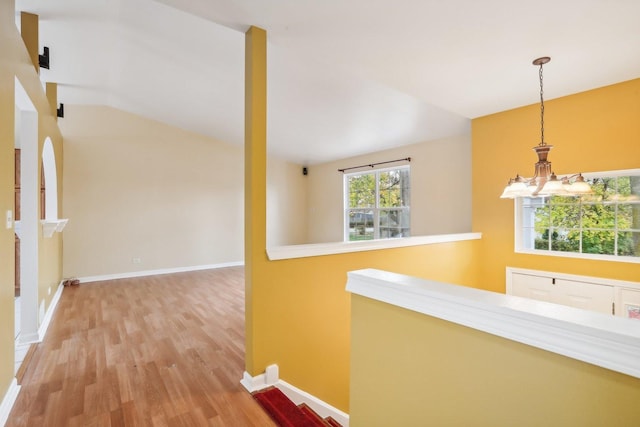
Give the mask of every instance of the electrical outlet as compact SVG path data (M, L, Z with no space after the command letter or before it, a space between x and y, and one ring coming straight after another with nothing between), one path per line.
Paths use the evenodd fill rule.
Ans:
M137 257L133 257L132 259L132 263L135 264L140 264L141 262L141 258Z

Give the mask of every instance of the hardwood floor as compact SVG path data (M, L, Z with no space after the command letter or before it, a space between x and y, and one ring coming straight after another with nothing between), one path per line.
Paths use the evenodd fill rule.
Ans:
M244 273L241 267L108 281L65 288L44 341L38 345L23 377L21 390L6 426L272 426L276 425L239 382L244 370Z

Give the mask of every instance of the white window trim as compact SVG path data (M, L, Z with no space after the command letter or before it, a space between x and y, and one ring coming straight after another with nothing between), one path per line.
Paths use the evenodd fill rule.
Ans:
M524 254L570 258L605 261L609 261L636 264L640 264L640 257L627 257L611 255L595 254L579 253L543 250L524 248L523 242L521 216L523 202L522 198L516 198L514 205L514 252ZM595 178L640 175L640 169L627 169L622 170L586 173L581 174L586 178Z
M375 197L376 199L376 207L368 208L349 208L349 198L348 177L354 175L371 174L375 174L393 170L404 169L411 171L410 165L403 165L399 166L382 168L374 168L370 170L357 171L343 174L343 242L353 242L349 240L349 230L347 225L349 221L348 216L348 210L365 210L369 209L374 211L374 215L373 219L374 223L374 238L371 240L388 240L388 238L381 239L379 235L379 226L375 227L379 220L379 211L385 209L379 207L379 183L377 178L375 183L376 191ZM411 207L409 206L389 209L405 209L409 211L409 215L411 215ZM411 189L412 191L411 173L409 173ZM411 231L411 227L409 227L409 234ZM404 239L408 237L400 237Z

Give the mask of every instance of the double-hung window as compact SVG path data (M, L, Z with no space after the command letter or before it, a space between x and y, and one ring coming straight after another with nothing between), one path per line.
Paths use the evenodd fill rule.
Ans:
M516 250L523 252L543 252L568 256L640 262L640 169L586 175L585 177L592 187L594 194L577 197L556 196L536 198L524 198L516 204Z
M344 232L346 241L351 241L406 237L410 235L410 166L395 167L368 172L358 172L344 175L345 197Z

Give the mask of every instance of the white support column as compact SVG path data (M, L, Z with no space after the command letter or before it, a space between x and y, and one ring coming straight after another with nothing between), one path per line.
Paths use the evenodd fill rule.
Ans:
M20 246L21 308L20 343L38 341L38 246L39 230L39 211L38 207L39 193L39 179L38 168L40 156L38 150L38 115L36 111L20 110L17 129L21 154L21 208L20 233L21 239Z

